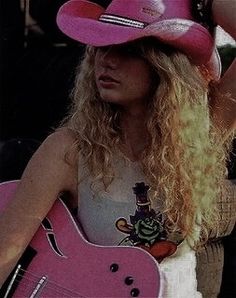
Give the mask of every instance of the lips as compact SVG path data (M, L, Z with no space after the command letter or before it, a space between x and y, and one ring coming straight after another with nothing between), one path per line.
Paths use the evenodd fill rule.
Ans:
M120 82L113 77L109 75L101 75L99 76L99 80L100 82L109 83L118 83Z

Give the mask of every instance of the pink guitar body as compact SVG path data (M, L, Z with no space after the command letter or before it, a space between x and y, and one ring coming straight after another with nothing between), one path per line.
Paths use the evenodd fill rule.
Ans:
M161 278L157 263L153 257L145 251L139 248L129 247L107 247L95 245L88 242L84 237L80 231L70 212L62 201L58 198L29 245L37 252L26 269L12 297L104 297L150 297L160 297L161 289ZM0 185L0 207L2 211L14 192L17 185L17 181L4 183ZM20 267L19 272L16 270L15 275L12 279L12 283L16 283L21 273Z

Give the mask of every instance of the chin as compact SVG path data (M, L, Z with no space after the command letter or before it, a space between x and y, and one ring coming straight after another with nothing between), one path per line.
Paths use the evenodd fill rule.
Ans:
M122 102L122 99L118 96L109 92L104 92L106 93L100 93L100 96L101 100L105 102L116 103L118 104Z

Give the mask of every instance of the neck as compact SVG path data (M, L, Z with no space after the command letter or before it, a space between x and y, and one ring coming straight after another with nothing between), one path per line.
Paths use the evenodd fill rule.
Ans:
M137 110L128 111L124 111L121 118L121 126L123 133L122 137L123 143L121 148L123 152L129 159L133 160L137 160L140 158L140 154L142 153L146 146L148 141L147 136L148 135L146 125L146 113L143 109L141 110L135 109Z

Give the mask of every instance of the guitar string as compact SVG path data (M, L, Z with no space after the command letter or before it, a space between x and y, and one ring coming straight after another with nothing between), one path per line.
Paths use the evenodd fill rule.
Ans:
M24 277L23 278L23 279L27 278L27 277L25 277L24 273L27 273L28 277L28 279L30 279L30 275L31 277L31 278L35 279L36 282L42 277L37 275L29 271L25 270L21 268L18 274L18 276ZM55 282L51 281L49 281L49 283L57 287L58 288L64 289L65 291L70 292L73 294L78 294L80 293L76 293L69 289L61 286ZM20 274L22 271L22 275Z
M52 283L49 281L47 281L44 287L48 290L53 292L56 293L58 293L57 292L61 294L63 293L63 295L69 297L73 297L75 294L78 297L84 297L86 296L81 296L81 294L74 292L70 290L68 290L60 286L56 286ZM26 283L27 281L32 283L31 284L37 284L38 280L32 280L28 278L25 278L23 283L22 280L17 279L16 281L20 283L21 286L25 289L29 288L32 289L28 283Z
M31 294L32 296L33 289L29 287L31 286L26 287L28 286L24 286L17 289L17 295L22 295L19 297L30 297ZM53 291L49 289L50 290L46 292L48 298L49 297L58 297L58 295L60 293L60 295L59 297L62 298L71 297L69 298L74 297L78 297L76 296L70 296L69 294L69 296L65 294L63 294L59 292L57 291ZM41 296L38 296L38 294L37 292L36 297L39 297ZM44 295L44 293L42 290L42 295ZM52 292L52 294L49 293Z
M77 297L86 298L86 296L82 296L79 294L75 292L70 291L70 293L66 293L62 291L58 288L48 286L48 283L46 283L46 285L42 288L45 288L47 291L47 295L48 293L48 292L52 292L54 295L60 293L60 297ZM27 291L32 292L33 289L32 288L30 285L31 284L26 283L26 281L25 279L23 283L22 280L16 280L16 282L20 283L21 286L18 288L16 289L20 292L26 293L25 292ZM38 283L35 281L32 283L32 281L30 281L33 285L34 284Z
M25 279L24 281L17 279L16 282L18 282L20 285L21 286L16 289L24 293L31 293L37 285L37 282L35 281L32 282L31 279L29 284L29 280ZM66 293L62 293L64 292L59 290L61 289L51 288L50 286L48 287L46 283L45 286L42 287L42 289L46 288L47 292L47 293L51 291L52 292L55 294L59 293L65 297L70 297L72 296Z
M49 280L47 280L46 283L45 287L46 287L52 291L59 292L59 290L61 294L61 290L65 290L63 291L67 292L67 297L72 297L69 295L74 294L72 295L77 295L77 297L82 297L86 298L86 297L81 295L81 293L75 292L71 290L61 286L56 283ZM32 283L38 283L38 281L40 278L40 277L30 273L26 271L29 275L32 275L32 278L28 277L27 277L24 275L18 274L18 277L22 277L23 279L24 280L17 278L16 279L15 281L19 283L25 286L25 287L26 289L25 283L23 284L23 280L25 282L27 281L31 282ZM22 271L24 271L23 269ZM66 296L66 293L65 294Z

